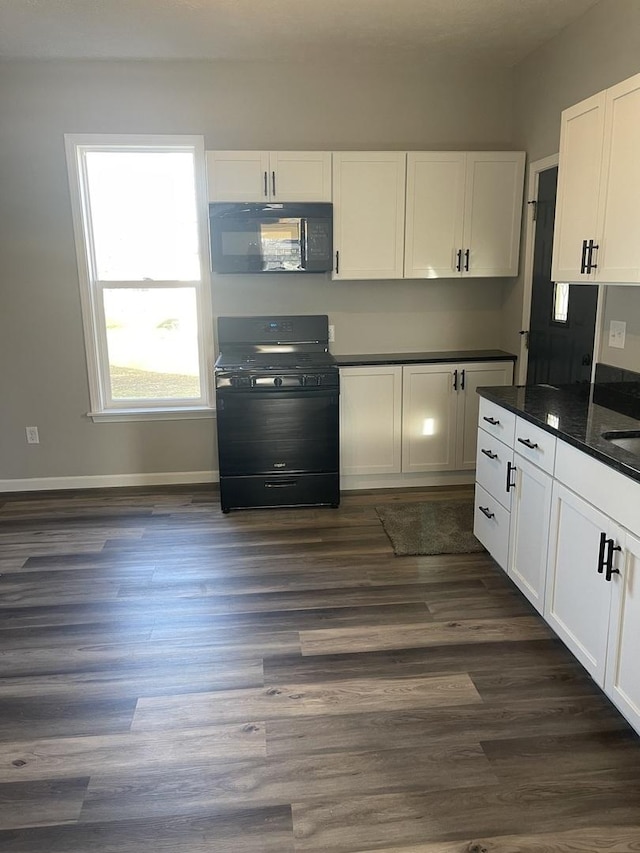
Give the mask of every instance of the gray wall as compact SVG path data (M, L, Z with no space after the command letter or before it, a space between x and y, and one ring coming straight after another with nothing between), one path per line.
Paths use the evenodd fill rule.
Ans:
M560 112L573 104L640 72L640 0L602 0L576 22L526 59L514 72L515 119L514 138L515 147L525 149L531 162L559 152ZM640 371L640 287L607 287L603 327L608 330L609 319L625 320L627 324L627 343L624 350L607 348L605 333L599 358L608 363ZM516 352L519 346L518 331L521 327L522 307L522 278L506 284L503 323L505 331L502 346Z
M212 420L94 424L86 417L89 401L63 139L63 133L203 133L207 148L292 149L381 149L512 148L513 89L511 73L410 64L338 66L236 63L102 62L47 63L6 61L0 69L0 479L215 470L215 429ZM231 279L212 282L216 314L327 312L338 332L334 352L494 347L500 344L504 283L492 280L420 282L340 282L304 277L289 279ZM26 424L40 427L41 445L26 446L24 432Z

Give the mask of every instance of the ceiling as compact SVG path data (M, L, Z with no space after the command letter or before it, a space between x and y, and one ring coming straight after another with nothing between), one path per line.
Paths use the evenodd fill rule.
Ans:
M599 0L0 0L0 58L77 59L173 59L296 60L370 57L387 60L428 60L511 67L593 6Z

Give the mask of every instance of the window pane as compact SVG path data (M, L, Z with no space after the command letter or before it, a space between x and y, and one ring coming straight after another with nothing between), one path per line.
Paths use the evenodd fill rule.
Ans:
M569 284L564 282L556 282L554 285L553 321L559 323L567 323L568 319Z
M109 368L113 400L158 399L198 399L201 395L199 371L196 299L194 288L116 289L104 290L104 306L106 322Z
M180 281L200 279L200 269L193 155L189 152L147 152L86 151L86 164L97 279L105 281L169 280Z

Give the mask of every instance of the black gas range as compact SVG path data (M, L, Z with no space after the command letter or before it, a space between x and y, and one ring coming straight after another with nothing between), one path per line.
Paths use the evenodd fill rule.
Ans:
M339 506L339 373L335 360L328 350L328 317L324 315L257 317L219 317L218 338L220 353L215 365L215 373L221 506L223 512L238 508L300 506Z

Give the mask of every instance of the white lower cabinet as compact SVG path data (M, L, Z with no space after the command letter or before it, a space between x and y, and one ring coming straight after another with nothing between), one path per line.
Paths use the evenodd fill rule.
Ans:
M640 666L638 660L640 649L640 538L626 533L623 545L625 554L619 561L620 575L613 575L611 586L612 603L605 682L605 691L635 729L640 732Z
M412 472L459 470L472 470L476 465L476 447L479 404L477 387L508 385L512 382L513 362L479 362L475 363L411 365L403 367L403 443L402 447L403 471Z
M475 468L479 399L476 389L481 385L504 385L512 383L513 367L512 361L494 362L359 366L341 368L340 420L341 470L342 475L366 475L408 474L465 470Z
M606 581L603 568L609 538L617 543L620 537L610 518L556 481L554 485L549 551L545 619L588 671L599 686L604 687L612 584Z
M511 506L511 518L508 569L509 576L538 611L542 613L544 608L544 601L552 490L552 477L515 452L511 480L514 484Z
M343 475L360 474L390 474L399 473L401 469L401 416L402 366L381 365L340 369L341 391L340 404L341 470Z

